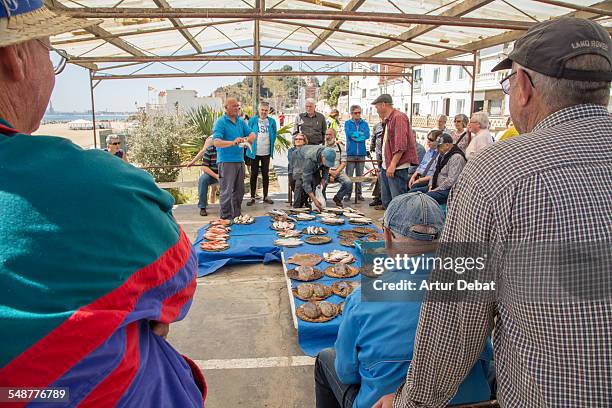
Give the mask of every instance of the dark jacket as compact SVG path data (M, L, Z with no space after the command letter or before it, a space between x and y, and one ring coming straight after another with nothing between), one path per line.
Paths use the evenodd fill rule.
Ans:
M299 132L303 133L307 137L309 145L319 145L324 143L324 136L327 129L326 121L324 115L318 112L315 112L315 116L311 117L306 113L302 113L297 116L294 128L294 133Z
M313 192L315 186L321 182L321 180L327 180L328 178L329 169L321 163L321 155L326 146L316 146L306 145L296 150L293 154L293 177L295 180L302 179L302 188L307 194Z

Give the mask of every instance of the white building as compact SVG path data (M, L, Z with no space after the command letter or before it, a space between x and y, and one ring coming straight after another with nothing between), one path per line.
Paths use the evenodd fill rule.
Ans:
M436 115L443 114L449 116L448 128L452 128L452 116L461 113L470 115L471 77L462 66L444 66L424 65L414 67L414 89L412 103L413 123L417 130L429 129L435 126ZM363 76L349 76L349 105L360 104L365 116L372 124L379 120L375 110L371 103L379 94L388 93L393 97L395 107L410 115L410 84L407 78L411 69L373 64L354 63L352 67L353 71L377 71L382 69L391 74L385 77ZM479 52L474 97L474 111L486 111L492 119L494 129L502 129L505 125L505 118L509 115L508 106L508 98L503 93L499 84L505 72L490 73L491 68L509 52L508 46L500 45Z
M185 114L194 109L196 109L201 106L208 106L215 110L221 111L223 108L223 102L221 98L215 97L199 97L197 91L180 88L159 91L157 104L147 104L147 111L162 111L166 113L178 113Z

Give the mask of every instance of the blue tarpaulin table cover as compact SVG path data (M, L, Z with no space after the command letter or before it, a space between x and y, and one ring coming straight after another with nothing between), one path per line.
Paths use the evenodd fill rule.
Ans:
M269 216L255 217L255 223L246 225L232 225L228 241L230 248L222 252L212 252L202 251L199 246L208 227L207 225L199 229L196 240L193 245L197 255L198 263L198 276L200 277L212 274L224 266L234 265L238 264L280 262L280 256L281 248L274 245L274 241L278 238L275 231L271 229L271 219Z
M358 249L343 246L339 244L340 239L337 234L340 230L351 229L358 226L347 223L339 226L332 226L321 224L318 220L297 222L296 229L301 230L308 226L321 226L328 230L328 236L332 238L332 242L322 245L313 245L305 243L297 248L281 248L274 245L274 241L279 238L275 231L271 229L271 218L267 216L257 217L254 224L244 225L233 225L228 242L230 246L228 250L221 252L207 252L199 249L199 245L202 240L208 225L201 228L193 245L197 253L199 273L200 277L212 274L224 266L237 264L281 261L281 251L283 252L285 261L292 255L298 253L307 253L323 255L324 252L330 252L336 249L348 251L354 255L357 260L351 265L361 267L360 253ZM316 356L322 349L334 346L342 316L338 314L336 318L324 323L311 323L297 319L298 343L304 353L310 356ZM350 278L341 279L331 278L325 275L314 282L330 286L336 281L345 280L360 280L360 275ZM343 301L342 297L333 295L325 300L337 304ZM322 270L333 264L323 261L315 267ZM306 302L294 297L295 307L297 308ZM296 287L303 282L291 280L292 287ZM298 266L286 263L287 270ZM376 226L371 225L374 229L381 232Z
M323 348L333 347L336 339L340 324L342 320L342 315L338 315L336 318L324 323L314 323L303 321L298 318L298 342L300 347L304 353L310 356L316 356ZM347 251L354 255L356 259L352 266L361 267L360 253L358 249L343 246L339 244L340 238L337 234L340 230L350 229L358 227L347 222L343 225L337 226L331 226L322 224L316 221L307 221L303 222L298 222L297 229L302 229L308 226L321 226L328 230L328 236L332 238L332 242L322 245L313 245L305 243L299 247L293 248L283 248L284 259L288 270L296 267L297 265L289 264L287 260L294 254L299 253L307 253L318 254L322 256L324 252L330 252L336 249ZM337 279L329 277L325 275L321 278L313 282L320 283L330 287L334 282L342 280L360 280L361 276L359 274L352 278ZM337 304L344 300L341 296L333 295L326 299L326 301ZM323 261L314 267L322 271L333 264ZM306 302L294 297L295 307L297 308ZM303 282L291 280L292 287L296 287ZM382 232L373 225L367 226L374 228L379 232Z

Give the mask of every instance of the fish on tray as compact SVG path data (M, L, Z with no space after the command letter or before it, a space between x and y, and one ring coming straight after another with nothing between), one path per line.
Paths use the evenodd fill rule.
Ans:
M314 226L310 226L305 228L301 232L308 235L322 235L327 234L327 230L325 228L321 227Z
M239 216L234 218L233 221L236 224L251 224L255 222L255 220L252 216L248 215L244 214L246 215L241 215Z
M295 225L294 223L285 221L275 221L274 223L273 221L271 228L277 231L291 230L294 229Z
M295 247L299 246L303 244L302 240L298 238L282 238L275 241L274 242L275 246L290 247Z
M325 301L314 302L310 301L300 306L296 311L297 317L304 321L316 323L321 323L334 319L339 313L339 307L332 303Z
M355 257L350 253L346 251L340 250L334 250L329 253L323 253L323 257L326 262L333 263L339 263L346 264L351 263L355 261Z

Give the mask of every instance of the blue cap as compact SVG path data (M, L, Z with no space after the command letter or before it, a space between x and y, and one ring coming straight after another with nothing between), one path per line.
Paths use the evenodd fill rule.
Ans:
M323 149L322 154L323 159L324 163L323 164L327 167L331 168L334 167L336 156L336 151L332 148L327 147Z
M395 233L412 239L424 241L432 241L439 238L443 228L444 222L444 215L442 210L435 200L422 192L414 192L400 195L394 198L390 203L384 214L383 225Z

